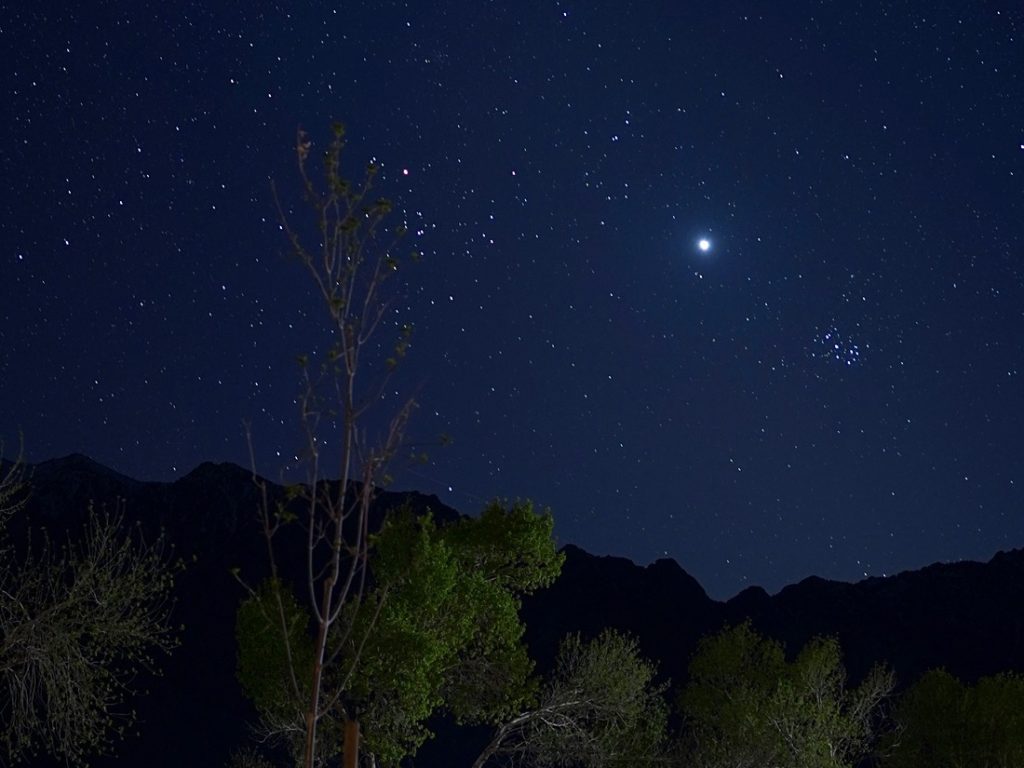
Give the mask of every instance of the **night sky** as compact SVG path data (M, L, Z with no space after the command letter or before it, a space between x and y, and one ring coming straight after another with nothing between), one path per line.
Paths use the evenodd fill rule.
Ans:
M559 541L644 562L672 556L719 599L756 583L772 591L811 574L846 580L889 574L938 560L981 559L1024 542L1024 11L1018 2L546 2L155 3L149 2L15 3L0 17L0 176L0 430L10 453L21 429L32 462L79 451L134 478L172 481L205 460L249 464L243 420L251 419L258 469L273 478L296 450L297 355L322 343L323 316L276 223L270 178L299 215L293 146L300 124L322 149L333 117L349 126L348 175L373 158L384 166L377 189L392 198L425 260L405 271L393 321L415 323L414 344L393 389L419 394L410 436L427 444L448 433L453 445L433 448L429 464L399 472L397 486L432 493L464 512L476 511L491 497L531 498L555 512Z

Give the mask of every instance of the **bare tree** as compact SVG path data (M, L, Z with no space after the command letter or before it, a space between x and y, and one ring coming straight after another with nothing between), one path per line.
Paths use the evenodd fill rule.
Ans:
M323 156L323 183L315 183L307 168L312 144L306 133L299 130L295 151L306 202L313 215L317 243L310 250L274 191L281 225L294 256L305 269L324 308L331 342L322 354L300 357L302 384L300 419L304 436L305 484L290 486L288 504L271 503L266 485L254 471L254 478L262 493L261 515L276 602L275 617L288 663L288 682L295 705L293 713L264 724L269 731L301 738L301 760L305 768L312 768L318 758L318 725L330 711L352 722L356 714L345 710L346 680L334 680L327 697L324 677L354 628L366 594L370 506L377 488L387 481L386 469L400 447L414 402L411 398L399 405L375 436L367 428L391 375L408 348L411 328L393 322L382 286L398 269L397 247L405 227L385 231L383 224L392 208L389 200L370 198L378 166L369 164L363 184L352 185L340 173L345 129L337 123L332 126L332 138ZM293 612L280 586L283 554L278 552L277 538L284 525L296 520L304 532L304 590L313 624L312 652L298 648ZM385 326L395 333L390 345L382 345L377 335ZM338 482L324 480L328 471Z

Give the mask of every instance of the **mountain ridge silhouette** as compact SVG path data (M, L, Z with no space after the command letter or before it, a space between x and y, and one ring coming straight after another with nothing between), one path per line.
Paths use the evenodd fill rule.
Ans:
M645 655L657 661L662 675L677 684L685 682L687 662L701 637L742 621L783 642L791 655L816 634L838 637L853 682L876 662L894 667L901 685L912 683L926 669L942 667L968 681L1002 671L1024 671L1024 549L999 552L987 562L938 563L923 568L851 583L808 577L771 595L759 587L749 587L727 601L715 601L679 563L665 558L642 567L623 557L593 555L567 543L564 571L555 584L523 601L526 638L541 671L551 666L560 638L570 631L590 636L609 626L635 634ZM178 580L174 624L184 624L180 647L163 662L164 675L146 681L150 693L131 702L140 711L139 735L114 745L114 754L91 761L95 766L121 766L143 761L150 766L226 766L230 750L246 743L246 722L255 716L235 681L234 613L244 593L229 572L236 566L253 582L266 572L265 547L257 521L259 494L250 471L233 464L205 462L171 483L131 479L79 453L26 466L32 489L21 526L46 526L58 541L63 527L70 535L85 518L88 504L119 506L128 522L139 522L148 535L162 528L187 566ZM423 748L415 763L420 768L471 762L480 731L461 731L441 720L437 739ZM403 504L444 521L461 515L436 497L413 492L380 491L372 520L378 525L387 510ZM267 481L271 501L284 498L284 487Z

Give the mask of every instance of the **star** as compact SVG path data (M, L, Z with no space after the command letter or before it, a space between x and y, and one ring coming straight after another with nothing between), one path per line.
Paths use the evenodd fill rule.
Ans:
M705 238L701 238L697 244L698 247L701 252L708 252L711 247L711 243L709 239Z

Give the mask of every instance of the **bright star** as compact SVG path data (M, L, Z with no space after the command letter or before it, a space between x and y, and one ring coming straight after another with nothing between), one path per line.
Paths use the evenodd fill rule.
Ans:
M710 240L703 238L698 241L698 247L700 251L705 252L709 251L711 244Z

